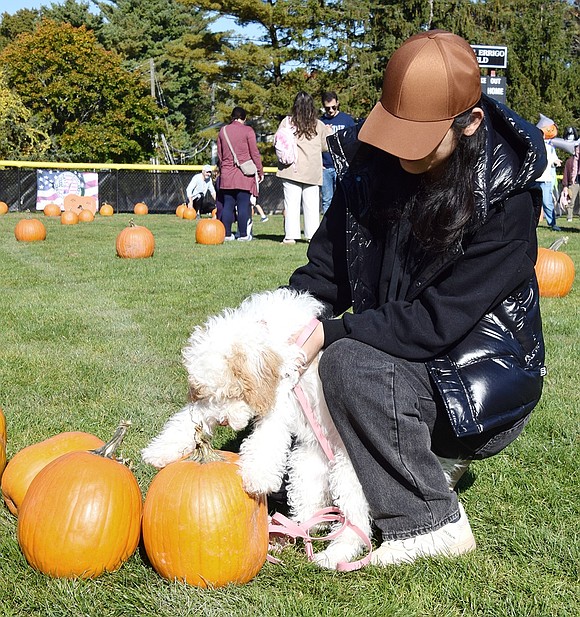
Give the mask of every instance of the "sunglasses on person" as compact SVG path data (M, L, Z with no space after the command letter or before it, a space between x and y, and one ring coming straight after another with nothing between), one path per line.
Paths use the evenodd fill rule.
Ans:
M326 112L333 111L337 110L337 105L333 105L331 106L324 106L324 108Z

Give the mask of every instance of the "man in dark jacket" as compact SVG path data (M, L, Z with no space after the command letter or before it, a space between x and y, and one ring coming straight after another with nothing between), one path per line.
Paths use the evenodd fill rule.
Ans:
M452 488L471 460L496 454L520 434L541 394L544 352L534 267L537 249L535 230L542 198L533 181L547 164L541 132L505 107L481 95L478 64L470 46L460 37L438 30L412 36L393 55L386 69L382 97L363 125L334 135L331 145L340 181L331 205L309 247L307 264L292 274L290 286L310 292L328 305L328 314L303 347L309 361L324 348L319 369L329 409L351 458L384 543L372 554L375 565L410 562L423 555L457 555L476 548L469 521Z

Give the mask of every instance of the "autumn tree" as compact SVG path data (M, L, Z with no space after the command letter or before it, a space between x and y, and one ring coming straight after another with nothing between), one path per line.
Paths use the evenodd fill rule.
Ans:
M153 152L153 137L160 129L159 116L163 113L150 96L147 85L142 83L137 76L125 70L118 55L107 51L96 41L95 35L84 27L78 28L45 19L34 32L21 34L0 53L0 63L4 68L8 86L21 100L39 126L52 136L53 144L49 154L49 159L69 161L122 162L137 162L146 160Z
M43 131L35 127L32 118L32 113L26 107L18 95L9 89L4 71L0 70L0 159L9 160L15 158L34 158L42 155L49 149L51 144L49 136Z

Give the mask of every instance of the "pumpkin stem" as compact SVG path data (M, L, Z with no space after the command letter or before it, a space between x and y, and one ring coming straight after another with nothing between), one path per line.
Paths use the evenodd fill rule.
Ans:
M120 422L111 440L99 448L90 451L91 453L114 460L122 460L115 456L116 451L120 446L126 434L128 429L131 425L131 421L124 420Z
M549 246L549 250L552 250L557 251L564 245L568 243L569 238L568 236L564 236L557 239Z
M129 227L135 227L136 225L133 219L130 219L129 223L128 224Z
M219 461L224 461L223 457L211 447L211 437L203 429L202 425L198 424L195 429L196 435L196 447L188 459L201 464Z

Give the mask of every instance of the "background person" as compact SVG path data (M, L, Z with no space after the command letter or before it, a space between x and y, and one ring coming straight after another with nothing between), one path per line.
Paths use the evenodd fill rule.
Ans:
M223 205L221 215L221 220L226 230L226 240L251 240L251 214L250 195L258 196L258 184L263 178L263 169L261 157L257 147L256 137L253 129L245 124L247 112L241 107L235 106L231 114L231 121L227 126L220 129L217 141L217 147L220 171L220 193ZM235 163L233 154L224 135L224 128L240 163L250 160L254 162L257 169L258 182L255 176L246 176ZM237 218L237 236L232 235L232 224Z
M331 127L333 133L355 125L354 119L350 115L340 111L338 96L334 91L329 91L322 94L322 104L324 109L324 113L320 119L326 125ZM321 205L323 214L328 210L336 187L336 173L330 152L323 152L322 156L323 164L323 182L321 192Z
M573 154L566 161L563 172L561 202L567 208L567 222L572 222L573 216L574 208L580 206L580 145L576 145ZM579 138L575 127L568 127L565 132L564 137L567 141L575 141Z
M306 240L310 240L318 228L320 220L320 187L322 183L322 153L328 150L326 138L331 133L318 118L318 113L311 95L303 91L296 95L290 116L283 119L280 125L293 126L297 149L297 161L290 165L284 165L279 162L277 176L283 180L284 202L284 219L285 235L282 244L294 244L301 236L300 212L302 207L304 218L304 235Z
M194 175L186 189L186 194L188 201L188 208L193 208L197 211L198 215L210 213L216 206L216 191L212 179L212 165L204 165L201 172Z
M553 193L556 182L556 167L561 164L554 147L549 140L553 139L557 134L557 128L553 120L540 113L540 119L536 125L543 133L547 159L547 164L541 175L537 179L542 188L544 217L548 226L554 231L562 231L556 222L556 215L554 205L554 197Z
M547 164L541 132L509 110L481 93L479 64L467 41L438 29L412 36L393 54L385 70L382 97L358 132L346 130L328 139L333 152L349 154L340 164L342 190L337 192L308 250L308 263L294 272L289 285L298 290L307 290L327 305L328 313L303 346L307 364L324 348L318 367L328 408L354 465L383 542L371 556L376 566L409 562L425 555L454 556L476 548L469 521L452 488L471 460L493 456L520 435L541 395L544 353L535 265L537 253L536 227L542 200L535 181Z

